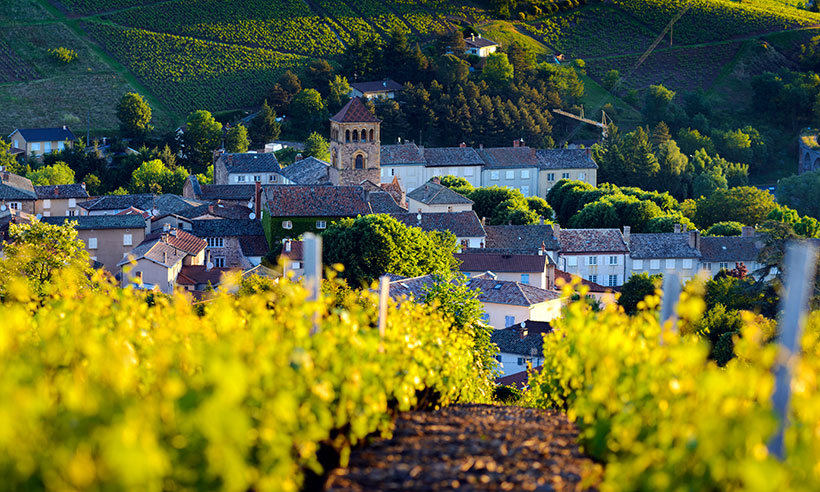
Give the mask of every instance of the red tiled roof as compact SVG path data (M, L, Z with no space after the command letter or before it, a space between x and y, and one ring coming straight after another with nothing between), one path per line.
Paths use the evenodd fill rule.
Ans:
M344 123L375 123L381 121L374 114L370 112L360 99L356 97L351 99L338 113L331 118L332 121Z

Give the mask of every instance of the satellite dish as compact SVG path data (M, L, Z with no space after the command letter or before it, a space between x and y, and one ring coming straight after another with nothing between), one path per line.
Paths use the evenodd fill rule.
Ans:
M7 209L6 205L4 204L0 206L0 211L6 211Z
M248 202L247 206L249 209L253 209L254 208L254 204L253 200L252 200Z
M248 219L254 220L256 218L256 214L253 212L251 212L248 217L250 218Z

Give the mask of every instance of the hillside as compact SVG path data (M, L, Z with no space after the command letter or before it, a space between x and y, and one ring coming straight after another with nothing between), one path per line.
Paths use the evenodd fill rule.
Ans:
M820 24L820 16L776 0L697 0L673 27L673 31L633 73L636 61L684 4L683 0L623 0L590 4L545 16L507 21L492 19L491 12L465 1L423 0L360 0L355 2L330 0L184 0L145 2L134 0L7 0L11 7L0 15L0 26L5 34L0 46L0 105L7 109L0 117L0 134L19 126L41 126L67 122L76 128L99 130L115 129L114 104L126 89L147 94L155 112L157 128L168 128L196 108L217 112L257 106L275 80L286 69L298 71L314 58L337 59L356 35L381 37L395 27L407 32L411 40L425 45L439 33L469 24L504 43L518 41L543 58L559 53L586 61L588 75L599 83L613 69L627 76L618 95L659 82L677 91L721 89L729 94L744 87L724 81L738 62L759 71L772 66L744 63L748 44L771 35L780 36L770 44L788 59L799 44L818 32L810 28ZM76 50L80 57L66 67L50 59L46 50L60 46ZM606 91L588 81L587 107L598 108ZM629 105L615 98L614 104L627 122L638 119Z

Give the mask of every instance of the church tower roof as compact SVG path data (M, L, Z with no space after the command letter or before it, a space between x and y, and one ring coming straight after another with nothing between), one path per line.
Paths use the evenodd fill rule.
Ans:
M382 122L372 113L371 113L363 103L360 98L354 97L335 115L330 119L335 122L342 123L377 123Z

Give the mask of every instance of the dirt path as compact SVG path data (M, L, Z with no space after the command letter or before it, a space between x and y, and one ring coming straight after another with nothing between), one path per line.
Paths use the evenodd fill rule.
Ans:
M326 491L434 491L438 490L513 491L576 491L585 471L591 468L592 462L578 451L576 428L560 413L526 408L483 405L458 405L434 412L411 412L400 416L392 439L379 440L352 453L348 469L335 470L328 480Z

